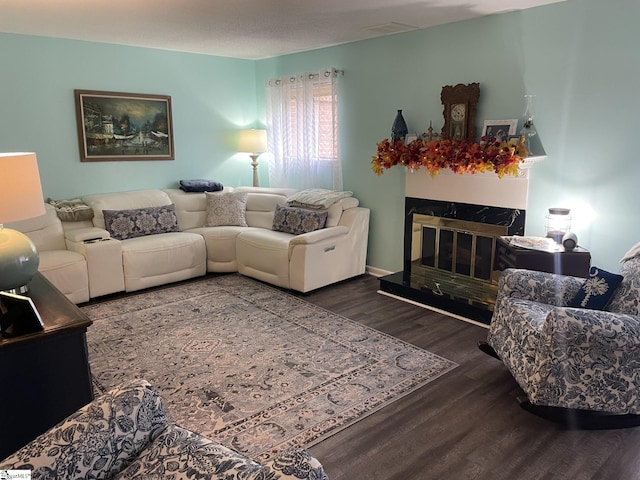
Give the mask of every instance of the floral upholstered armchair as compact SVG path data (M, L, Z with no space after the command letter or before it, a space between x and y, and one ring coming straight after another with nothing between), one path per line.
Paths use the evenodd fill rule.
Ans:
M96 399L0 463L0 470L30 470L33 479L153 479L296 480L328 480L320 463L305 450L289 449L263 466L237 452L195 433L168 423L162 400L157 391L147 381L137 380L115 389Z
M584 428L608 428L640 425L640 242L625 255L619 275L599 271L593 267L590 277L585 279L526 270L508 269L501 275L497 300L486 343L481 341L480 349L501 359L526 395L520 404L527 410L558 422ZM593 301L600 304L597 310L589 303Z

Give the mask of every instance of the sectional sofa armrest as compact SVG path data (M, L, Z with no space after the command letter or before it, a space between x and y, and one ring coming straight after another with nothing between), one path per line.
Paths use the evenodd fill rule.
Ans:
M89 227L87 228L82 228L69 230L65 231L65 239L67 242L72 242L76 243L106 240L111 238L110 234L107 230L96 227Z
M347 235L349 232L349 228L345 226L338 226L334 227L330 227L298 235L292 238L290 242L290 246L304 244L306 245L318 243L327 240Z
M125 290L124 279L124 273L122 261L122 248L121 241L111 238L108 231L97 227L70 230L65 233L67 249L81 254L86 258L90 298L96 297Z
M168 426L163 402L157 390L145 381L134 380L99 397L4 460L0 462L0 470L32 470L33 479L48 478L86 478L101 479L110 478L127 466Z
M583 278L574 277L523 269L504 269L499 281L497 304L503 297L512 297L539 302L550 305L566 306L578 291L584 282Z

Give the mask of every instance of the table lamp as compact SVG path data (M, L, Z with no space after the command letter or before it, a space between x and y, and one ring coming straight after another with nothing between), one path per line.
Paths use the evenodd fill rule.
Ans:
M262 129L250 129L246 130L241 130L239 136L238 151L241 152L249 153L252 160L251 164L253 168L253 186L258 188L259 184L257 169L258 164L257 159L259 155L267 150L267 137L266 130Z
M25 235L19 231L3 227L3 223L12 222L43 215L45 210L36 154L20 152L21 153L0 153L0 211L0 290L21 294L28 292L28 283L38 270L39 262L38 252L32 241Z

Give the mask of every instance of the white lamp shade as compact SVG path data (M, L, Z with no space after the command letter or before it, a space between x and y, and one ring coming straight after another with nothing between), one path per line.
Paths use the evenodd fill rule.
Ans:
M241 130L239 134L238 151L248 153L261 153L267 151L267 132L263 129L249 129L247 130Z
M42 188L40 180L36 154L32 153L18 152L20 153L0 153L0 224L16 221L43 215L45 211Z

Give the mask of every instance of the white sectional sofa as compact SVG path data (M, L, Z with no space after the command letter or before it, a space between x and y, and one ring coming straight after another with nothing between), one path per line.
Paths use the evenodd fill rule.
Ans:
M247 200L243 211L245 226L221 224L211 227L208 193L188 193L178 189L153 189L90 195L81 199L94 210L92 220L62 222L49 204L45 216L11 224L11 228L22 231L34 240L41 256L40 271L73 302L82 303L99 296L122 291L128 292L204 275L208 272L236 272L280 287L306 292L365 273L369 218L369 209L360 207L357 198L349 196L340 199L327 208L310 211L326 213L326 226L318 230L297 234L274 230L274 217L287 211L287 199L298 191L290 189L243 187L227 188L212 195L234 194ZM174 210L176 224L160 232L119 239L112 232L118 221L129 221L129 212L150 209L157 215L171 217ZM110 223L105 225L105 210Z

